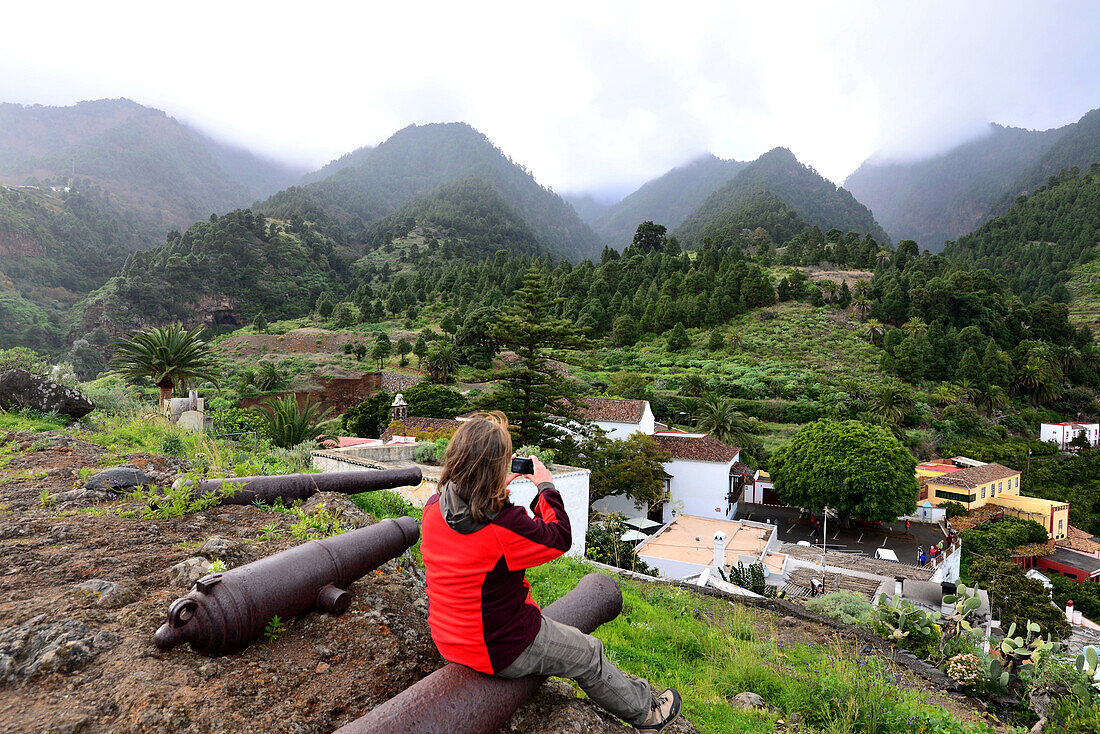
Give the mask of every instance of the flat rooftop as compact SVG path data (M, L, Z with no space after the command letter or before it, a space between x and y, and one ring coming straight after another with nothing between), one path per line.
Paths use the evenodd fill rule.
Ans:
M766 549L769 540L775 531L774 527L760 524L706 518L688 515L680 515L661 530L639 545L636 554L705 566L712 565L714 554L714 536L718 531L726 534L725 551L725 566L737 565L739 555L748 555L759 559ZM770 566L780 559L771 559Z
M865 573L891 579L901 577L926 581L931 578L935 570L930 564L923 567L900 562L882 560L857 553L850 553L828 550L825 554L825 562L827 566ZM781 545L780 552L801 560L820 563L823 555L820 546L801 546L790 543Z

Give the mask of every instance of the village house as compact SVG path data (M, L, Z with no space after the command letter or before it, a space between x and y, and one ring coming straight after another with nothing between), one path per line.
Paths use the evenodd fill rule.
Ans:
M1046 529L1050 538L1054 540L1065 538L1068 532L1068 504L1060 502L1020 495L1020 471L995 463L983 463L963 456L925 462L916 466L916 473L921 485L919 500L926 500L936 507L949 500L960 503L969 511L992 504L1001 508L1007 513L1021 518L1034 520Z
M606 433L609 439L625 440L635 433L641 433L645 435L653 435L656 429L654 416L649 401L605 398L583 398L584 405L580 410L581 415Z
M1089 445L1095 448L1100 446L1100 424L1096 423L1065 422L1061 423L1045 423L1041 424L1039 440L1055 444L1063 451L1071 450L1071 445L1074 440L1083 435Z
M779 544L775 525L749 521L731 521L680 514L656 533L639 544L635 551L640 560L658 571L662 577L677 580L693 579L697 582L701 574L708 573L714 578L726 581L730 578L730 569L741 563L745 568L760 563L765 569L766 581L777 588L783 585L783 574L786 557L777 552Z

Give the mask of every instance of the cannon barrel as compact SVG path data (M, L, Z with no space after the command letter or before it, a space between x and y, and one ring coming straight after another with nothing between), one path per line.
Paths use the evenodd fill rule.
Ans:
M310 473L283 475L210 479L200 481L195 491L197 497L209 492L219 495L224 491L227 495L220 498L220 504L246 505L260 501L271 504L280 497L288 504L297 500L304 500L318 492L333 492L350 494L419 485L422 479L421 468L413 466L393 469L322 473ZM233 494L227 494L229 486L235 490Z
M373 569L400 555L418 540L420 533L416 519L404 517L384 520L374 525L322 540L314 540L237 568L201 578L189 593L169 604L167 622L155 632L155 644L162 651L187 641L195 651L212 656L238 651L262 634L268 622L275 616L285 620L314 608L336 614L346 611L351 599L346 587Z
M520 706L536 692L547 677L534 675L516 679L507 679L486 675L465 666L451 663L436 671L356 720L337 730L336 734L472 734L492 734L505 724ZM606 575L592 573L584 577L573 590L543 610L545 616L589 633L618 616L622 608L622 597L618 586Z

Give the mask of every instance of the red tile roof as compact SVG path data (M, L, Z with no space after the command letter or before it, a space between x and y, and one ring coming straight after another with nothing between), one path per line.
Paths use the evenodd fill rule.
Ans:
M641 421L647 404L646 400L637 400L606 398L589 398L581 398L582 404L579 409L580 414L587 420L632 423L637 423Z
M979 466L971 467L946 475L925 478L926 483L943 486L950 486L971 489L977 488L978 486L1020 474L1020 472L996 463L992 463Z
M1092 534L1071 525L1068 529L1066 538L1055 540L1056 545L1091 554L1100 550L1100 542L1097 541Z
M653 436L659 449L672 455L673 459L677 459L726 463L732 461L737 457L740 451L738 447L731 446L709 435L696 436L681 434L672 434L658 433Z

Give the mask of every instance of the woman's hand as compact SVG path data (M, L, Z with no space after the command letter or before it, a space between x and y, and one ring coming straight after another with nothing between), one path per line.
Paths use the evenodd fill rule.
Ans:
M543 482L553 482L553 477L551 471L544 465L539 458L533 456L531 457L534 467L533 474L530 475L536 487Z

